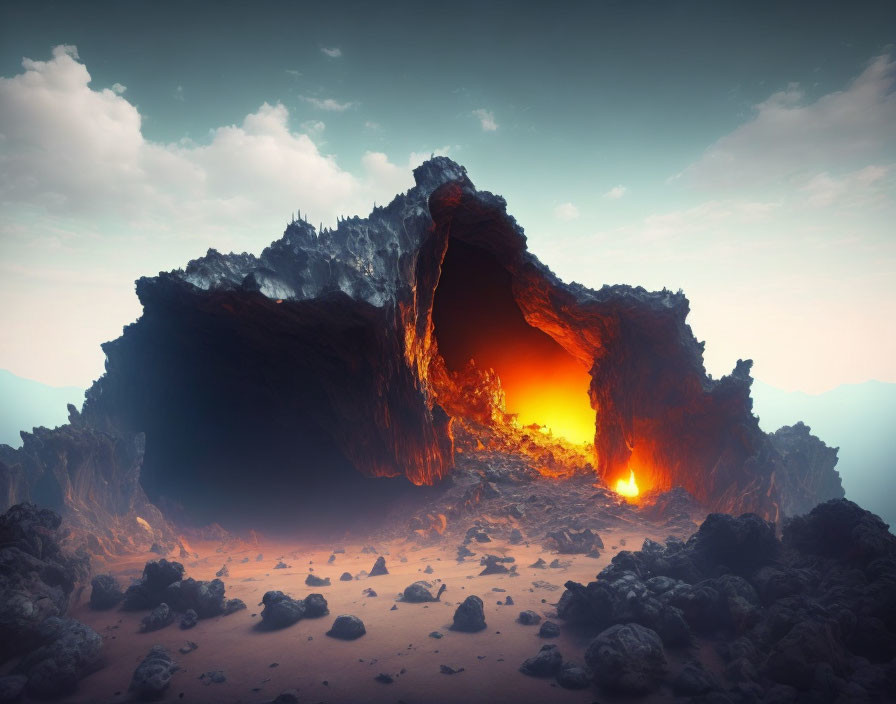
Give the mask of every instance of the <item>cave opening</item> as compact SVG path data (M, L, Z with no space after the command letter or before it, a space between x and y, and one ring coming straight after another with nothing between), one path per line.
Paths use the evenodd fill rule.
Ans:
M569 442L578 445L593 444L596 415L589 396L591 377L588 369L548 334L527 322L514 296L512 275L490 251L451 236L442 264L440 277L435 291L432 312L433 332L439 352L449 372L459 373L472 361L479 369L493 369L499 378L504 392L507 413L514 415L521 426L536 425Z

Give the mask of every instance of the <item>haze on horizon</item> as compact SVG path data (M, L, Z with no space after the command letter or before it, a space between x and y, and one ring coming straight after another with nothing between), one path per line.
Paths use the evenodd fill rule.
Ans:
M286 2L185 4L6 2L0 10L0 368L52 385L86 386L103 372L102 344L141 314L133 280L184 265L209 249L259 252L280 234L295 209L313 223L333 224L339 215L363 215L413 184L411 170L432 153L446 154L466 167L475 186L501 194L528 236L530 249L561 277L596 288L615 283L684 290L691 302L690 324L706 346L706 369L716 377L729 373L738 357L755 359L754 376L778 388L816 393L848 383L896 380L896 4L862 1L842 7L812 3L601 3L520 9L519 3L366 6L347 2L305 9Z

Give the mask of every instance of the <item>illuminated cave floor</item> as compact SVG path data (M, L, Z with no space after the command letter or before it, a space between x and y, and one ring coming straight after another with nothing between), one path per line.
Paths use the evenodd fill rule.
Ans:
M302 702L426 702L613 702L618 700L594 689L574 691L560 688L553 679L530 678L517 669L546 642L556 642L565 659L580 663L590 637L565 626L556 617L555 606L567 579L587 583L622 549L639 549L645 537L661 540L670 534L688 535L687 521L677 529L664 520L654 523L585 476L563 481L543 478L515 481L506 474L490 485L483 485L483 471L467 466L443 494L416 512L423 517L438 509L449 515L444 535L414 533L415 518L390 519L378 534L322 544L260 538L257 543L233 539L189 542L197 557L182 559L188 576L210 580L225 563L227 596L243 598L249 609L226 616L201 621L193 630L182 631L176 623L148 635L137 631L145 612L91 611L81 602L70 615L91 625L106 641L106 667L82 680L78 693L63 702L124 702L132 672L153 644L165 645L181 666L162 701L259 703L272 700L283 690L296 689ZM262 594L275 588L300 599L312 592L322 592L329 604L329 616L305 620L279 631L257 631ZM544 537L556 524L597 527L605 545L599 557L560 554L547 548ZM470 593L483 598L488 629L472 634L449 631L455 607ZM448 587L440 602L425 605L396 601L405 587L421 578ZM355 614L366 624L367 635L347 643L325 636L336 615ZM139 575L145 561L159 556L145 553L111 565L95 565L95 571L110 570L125 585ZM547 641L537 636L539 626L523 626L515 620L527 608L562 625L561 636ZM480 555L514 556L518 574L481 575ZM457 550L468 528L478 522L492 538L492 542L468 544L476 555L457 562ZM378 554L362 551L368 545L384 556L390 574L339 582L341 573L370 571ZM311 567L316 575L330 578L332 586L310 587L304 583ZM562 568L530 568L538 558L567 562ZM690 653L668 651L671 670L680 666ZM223 669L227 682L217 684L199 676ZM518 526L529 542L511 545L507 537ZM668 688L639 701L672 701ZM394 683L384 684L373 679L382 672L394 676ZM189 640L199 648L185 655L177 651ZM464 669L456 675L441 674L440 665ZM522 518L512 516L516 503L524 503ZM713 663L712 648L705 648L704 662ZM346 549L327 562L335 547ZM281 558L290 568L273 569ZM375 589L377 597L364 596L365 589ZM498 605L511 595L514 605ZM444 635L439 640L428 635L436 630Z

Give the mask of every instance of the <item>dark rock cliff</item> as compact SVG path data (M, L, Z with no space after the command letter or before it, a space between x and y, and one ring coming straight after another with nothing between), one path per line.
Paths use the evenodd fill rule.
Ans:
M454 452L450 416L440 404L439 350L433 324L433 305L447 251L454 249L462 277L464 256L484 261L509 290L526 323L549 337L591 372L590 400L596 414L593 464L610 485L634 465L648 488L684 487L711 509L736 513L752 511L773 520L843 494L830 452L807 433L796 438L765 435L752 414L750 361L739 361L731 375L715 381L705 374L700 344L685 321L690 307L684 294L616 285L595 290L561 281L527 249L525 236L499 196L476 190L462 167L441 156L415 169L416 186L364 218L352 217L319 232L301 219L259 255L210 252L181 269L136 282L144 314L116 340L105 344L106 372L88 392L81 423L41 434L43 446L104 440L110 484L125 480L129 497L114 500L114 512L94 516L99 523L114 515L132 516L145 499L164 501L205 518L225 512L249 514L356 511L397 486L434 484L451 473ZM109 505L96 474L87 492L61 477L60 453L42 456L35 438L21 450L0 453L8 503L42 491L57 492L73 506ZM138 459L131 449L145 433L145 455Z

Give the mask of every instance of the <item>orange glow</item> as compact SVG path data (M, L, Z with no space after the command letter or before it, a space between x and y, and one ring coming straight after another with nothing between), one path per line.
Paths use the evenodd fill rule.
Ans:
M628 498L632 498L637 497L639 493L639 489L635 479L634 471L630 469L630 475L628 480L620 479L617 481L615 489L616 493Z
M558 354L549 360L530 359L515 363L508 356L495 355L503 364L497 370L505 393L507 413L517 415L517 422L523 426L535 424L554 434L576 444L589 444L594 442L595 422L595 412L590 403L588 392L591 381L590 375L574 358L565 354Z

